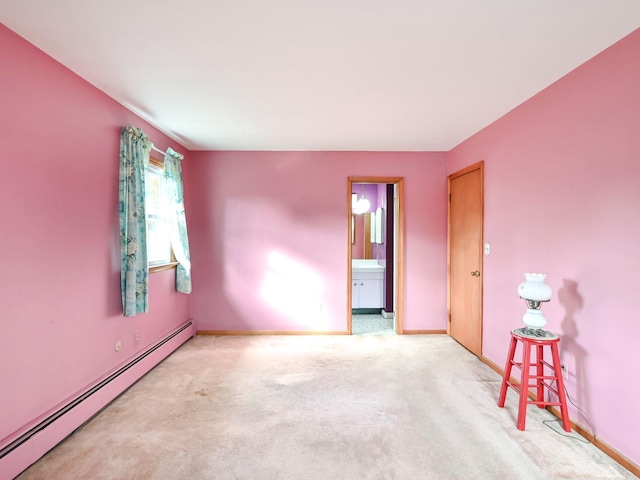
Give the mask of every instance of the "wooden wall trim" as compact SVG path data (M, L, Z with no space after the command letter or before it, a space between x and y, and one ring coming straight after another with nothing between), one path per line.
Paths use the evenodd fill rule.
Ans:
M408 335L438 335L442 334L446 335L447 333L446 329L435 329L433 330L403 330L403 334Z
M347 335L347 331L318 331L274 330L198 330L195 334L205 336L230 336L234 335L241 336L272 335ZM434 329L432 330L403 330L403 334L408 335L445 335L448 333L443 329Z
M197 330L195 335L210 336L245 336L268 335L346 335L347 331L308 331L286 330Z
M625 456L607 443L600 439L593 433L583 426L573 421L570 421L573 430L581 435L588 440L595 446L619 464L640 478L640 466ZM484 356L479 359L502 377L504 377L504 370ZM546 409L558 418L562 419L560 410L556 407L547 406ZM535 393L529 390L529 397L535 400ZM519 383L519 380L515 379L513 380Z

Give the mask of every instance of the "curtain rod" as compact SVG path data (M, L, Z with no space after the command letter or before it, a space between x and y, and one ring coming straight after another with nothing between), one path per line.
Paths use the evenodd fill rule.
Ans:
M168 155L173 156L173 157L179 159L177 160L181 160L184 158L183 155L173 151L171 152L166 152L159 149L152 145L151 148L152 150L162 154L164 155Z
M143 139L147 147L150 145L150 149L159 153L165 156L169 155L181 161L185 156L174 151L171 147L167 148L167 151L163 151L155 147L151 141L150 143L148 136L139 128L135 127L132 125L128 125L123 128L122 133L127 132L132 138Z

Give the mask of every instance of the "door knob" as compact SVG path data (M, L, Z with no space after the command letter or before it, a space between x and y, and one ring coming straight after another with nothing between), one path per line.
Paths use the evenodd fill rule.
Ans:
M478 277L480 276L480 272L476 270L477 271L474 271L470 272L471 276L475 276Z

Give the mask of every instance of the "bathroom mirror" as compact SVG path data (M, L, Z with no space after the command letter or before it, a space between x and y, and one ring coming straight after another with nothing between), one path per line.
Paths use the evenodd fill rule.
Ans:
M352 259L373 259L380 260L386 258L385 243L386 238L385 213L385 208L387 204L387 184L352 184L352 210L351 235ZM364 211L358 210L358 204L363 198L367 200L368 208Z
M373 244L371 236L371 213L366 213L362 214L352 215L352 259L370 259L375 258L373 255Z

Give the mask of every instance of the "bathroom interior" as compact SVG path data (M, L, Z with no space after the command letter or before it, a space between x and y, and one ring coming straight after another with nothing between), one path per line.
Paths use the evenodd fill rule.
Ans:
M395 185L379 183L354 183L352 190L352 219L351 223L352 273L352 335L382 335L395 334L394 300L395 296L394 283L394 260L395 220L396 216L394 199Z

